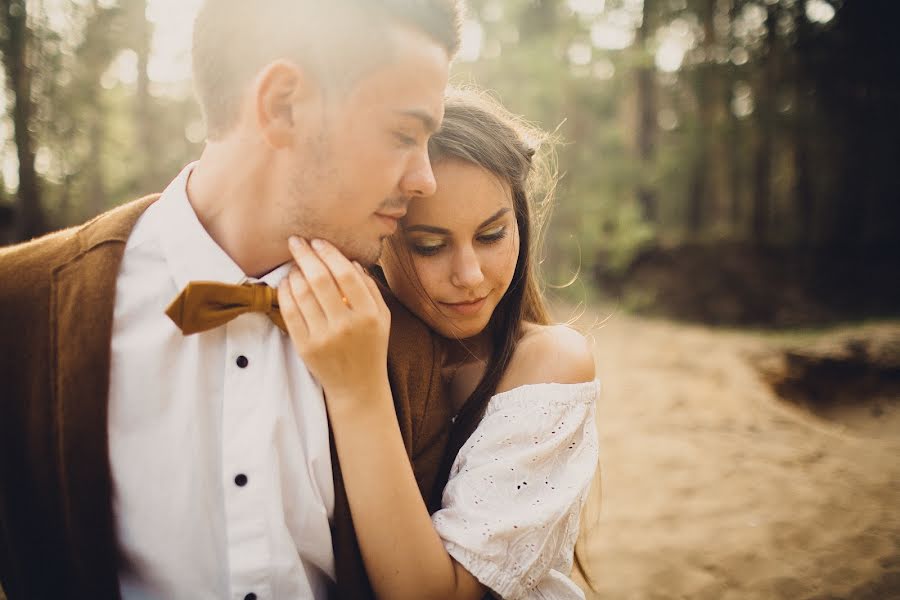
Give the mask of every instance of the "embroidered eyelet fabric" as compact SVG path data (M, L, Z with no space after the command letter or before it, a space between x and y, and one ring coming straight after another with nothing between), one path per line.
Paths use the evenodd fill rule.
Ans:
M597 466L599 452L595 417L598 382L577 384L542 384L523 386L494 396L489 402L483 420L457 455L442 500L442 508L433 515L433 522L449 554L492 591L495 596L505 599L583 599L583 593L570 579L580 514Z

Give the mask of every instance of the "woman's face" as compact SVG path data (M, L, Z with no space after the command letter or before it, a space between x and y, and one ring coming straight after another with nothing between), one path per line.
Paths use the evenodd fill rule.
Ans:
M485 329L497 305L510 285L516 265L520 242L511 191L507 184L485 169L464 161L449 159L437 163L433 168L438 190L433 196L412 201L398 231L387 246L381 262L388 284L396 296L431 328L446 337L464 339L472 337Z

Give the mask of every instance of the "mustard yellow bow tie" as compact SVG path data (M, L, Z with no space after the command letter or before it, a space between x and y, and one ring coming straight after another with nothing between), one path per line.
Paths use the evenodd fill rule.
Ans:
M248 284L236 285L211 282L196 281L190 282L168 307L165 312L182 331L185 336L218 327L245 313L258 312L266 314L283 332L287 330L280 312L275 289L265 284Z

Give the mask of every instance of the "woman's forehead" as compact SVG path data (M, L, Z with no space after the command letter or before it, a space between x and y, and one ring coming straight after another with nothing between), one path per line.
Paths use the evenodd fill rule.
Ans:
M461 225L477 225L505 208L512 208L512 195L508 185L493 173L479 166L466 162L454 160L441 162L433 167L438 189L433 196L414 199L410 204L405 222L409 224L425 223L447 227L455 223ZM444 223L426 222L437 218Z

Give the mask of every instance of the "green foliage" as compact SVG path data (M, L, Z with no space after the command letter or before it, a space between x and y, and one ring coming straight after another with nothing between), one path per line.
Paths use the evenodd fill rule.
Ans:
M804 245L845 241L885 242L895 238L900 190L892 169L896 162L898 54L874 8L833 0L608 0L601 2L550 0L469 0L469 31L481 32L480 53L454 65L453 82L477 84L494 91L508 107L561 138L557 148L561 178L543 265L550 284L564 284L575 272L589 278L599 256L606 271L623 271L646 246L732 241ZM62 3L67 19L52 19L42 12L29 15L34 114L28 128L34 139L44 210L56 226L79 221L114 204L162 188L200 149L195 133L199 116L187 85L181 90L158 90L145 70L153 27L146 19L146 0ZM137 81L124 82L112 76L127 61L137 62ZM7 109L11 111L14 92L7 81ZM0 28L0 50L13 47L3 41L8 32ZM2 129L12 143L13 126ZM6 161L16 154L9 143Z
M146 81L146 61L141 65L140 53L148 54L151 24L146 21L146 0L121 0L117 3L85 2L64 2L48 7L37 3L28 16L29 37L25 50L31 80L34 109L27 127L36 154L35 165L41 181L40 207L47 227L59 227L82 221L117 204L161 189L183 165L197 155L200 144L187 140L186 128L200 118L187 84L179 94L154 93L152 87L139 85L142 75ZM137 73L124 81L118 77L122 65L137 62ZM10 110L15 101L15 92L7 81L6 105Z

